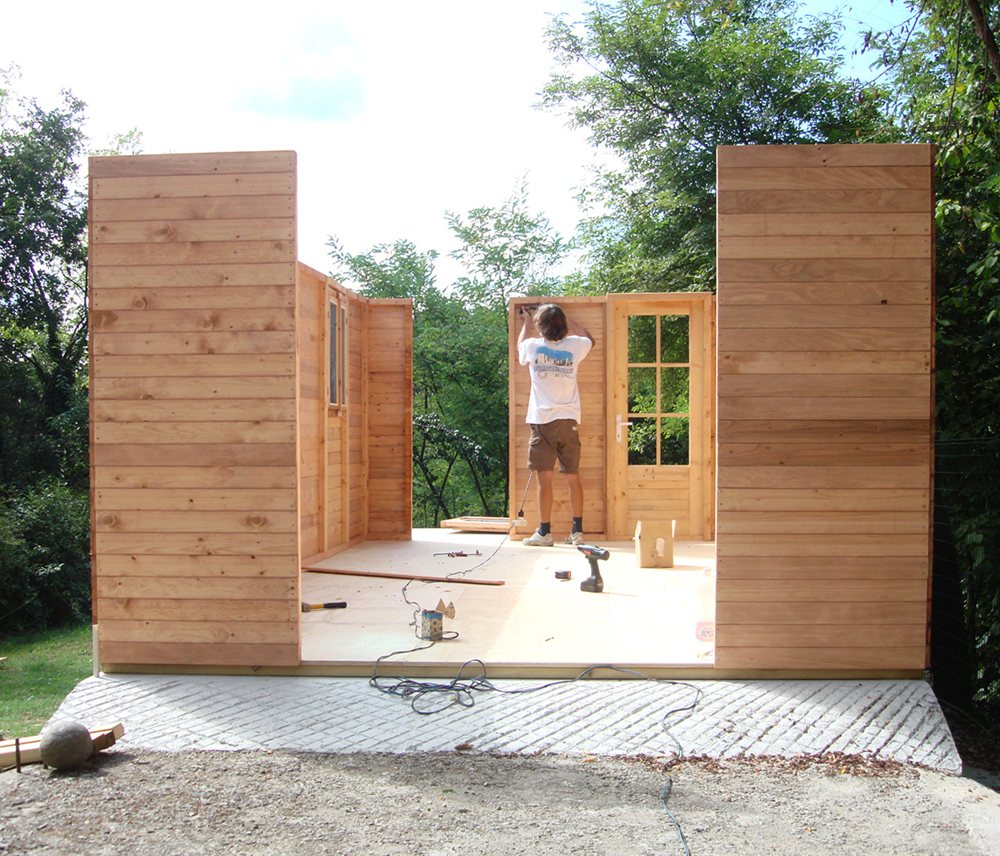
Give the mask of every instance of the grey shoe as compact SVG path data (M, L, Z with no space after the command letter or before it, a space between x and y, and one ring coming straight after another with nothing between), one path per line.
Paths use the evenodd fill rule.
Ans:
M584 537L582 532L572 532L565 538L565 543L571 545L578 546L584 543Z
M535 546L550 547L554 546L554 541L551 534L543 535L536 530L533 534L522 540L522 544L528 546Z

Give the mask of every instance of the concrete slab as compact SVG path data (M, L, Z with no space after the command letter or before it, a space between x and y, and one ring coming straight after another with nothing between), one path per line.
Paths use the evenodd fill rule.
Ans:
M406 698L377 691L365 678L136 675L115 674L87 678L70 693L52 719L75 719L89 725L121 721L125 727L124 746L165 751L200 750L288 750L333 753L399 753L452 751L462 743L479 752L627 756L702 755L718 758L769 755L785 756L838 752L923 765L942 772L961 774L962 765L948 725L929 685L921 681L714 681L584 680L548 683L524 680L492 680L495 691L480 689L464 694L451 691ZM434 712L422 716L415 708Z

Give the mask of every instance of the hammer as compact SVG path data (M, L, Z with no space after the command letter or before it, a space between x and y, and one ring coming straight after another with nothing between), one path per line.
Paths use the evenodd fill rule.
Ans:
M319 609L328 609L347 608L347 603L343 601L337 602L331 602L312 604L306 602L302 602L301 607L303 613Z

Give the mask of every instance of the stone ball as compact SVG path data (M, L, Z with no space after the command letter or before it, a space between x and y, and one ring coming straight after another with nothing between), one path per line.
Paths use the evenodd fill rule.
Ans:
M81 722L65 721L53 724L44 729L40 738L39 749L42 763L58 770L68 770L78 767L93 754L93 740L87 728Z

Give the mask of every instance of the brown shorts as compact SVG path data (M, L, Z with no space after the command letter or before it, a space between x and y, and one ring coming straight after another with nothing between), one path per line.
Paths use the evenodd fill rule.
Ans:
M559 419L548 423L531 425L531 435L528 452L528 469L549 471L553 470L558 459L560 472L567 474L577 474L579 471L581 448L577 421L571 419Z

